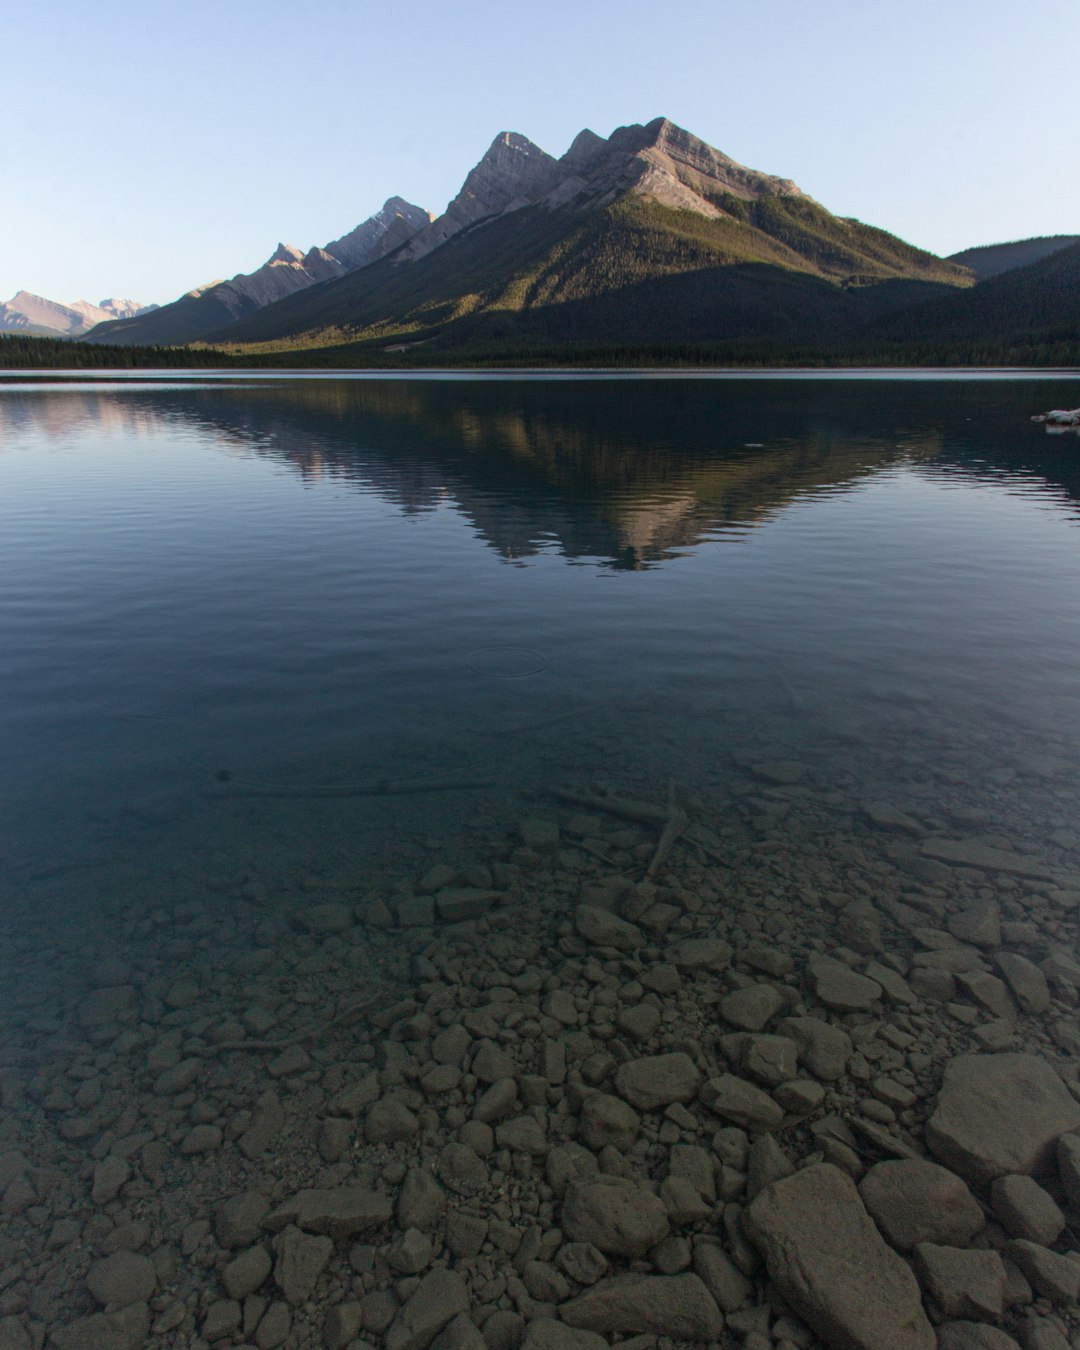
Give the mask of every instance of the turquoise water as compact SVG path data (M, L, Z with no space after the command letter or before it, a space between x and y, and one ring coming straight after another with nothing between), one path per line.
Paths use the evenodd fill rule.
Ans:
M2 911L11 980L48 1011L42 972L78 971L88 952L109 951L133 906L164 921L187 905L226 907L245 889L273 905L303 895L393 896L435 857L465 866L559 789L607 788L658 801L673 783L711 847L732 861L764 838L815 849L823 822L861 841L865 801L894 800L932 826L948 808L1019 849L1048 853L1055 868L1075 867L1080 677L1080 437L1048 437L1031 413L1076 402L1077 383L1062 379L246 378L69 383L23 380L0 386L0 785ZM748 763L797 760L814 810L780 809L745 786Z

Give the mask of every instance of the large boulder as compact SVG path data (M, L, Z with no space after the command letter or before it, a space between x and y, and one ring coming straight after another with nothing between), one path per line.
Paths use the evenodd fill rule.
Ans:
M807 1167L765 1188L747 1207L742 1216L743 1231L764 1258L770 1277L792 1309L830 1346L840 1350L935 1350L936 1337L923 1309L918 1285L907 1264L886 1244L866 1210L853 1181L838 1168L825 1164Z
M959 1056L948 1063L934 1113L926 1124L926 1141L935 1155L948 1167L977 1184L988 1184L998 1177L1011 1174L1029 1175L1051 1169L1057 1141L1061 1135L1080 1126L1080 1106L1054 1071L1042 1058L1022 1053Z
M698 1275L688 1273L674 1276L623 1275L602 1282L559 1308L560 1316L570 1325L602 1334L621 1333L669 1336L675 1340L712 1341L719 1339L723 1326L723 1317L715 1301Z

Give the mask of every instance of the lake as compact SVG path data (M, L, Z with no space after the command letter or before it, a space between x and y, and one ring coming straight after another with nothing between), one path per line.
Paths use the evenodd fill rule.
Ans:
M449 1191L513 1229L554 1230L560 1191L542 1178L548 1148L579 1136L569 1083L607 1086L617 1063L689 1049L703 1072L741 1064L732 1034L776 1025L719 1018L723 998L765 981L780 990L772 1015L822 1016L847 1030L855 1050L843 1077L798 1097L786 1077L744 1073L781 1102L788 1155L873 1162L917 1148L949 1059L968 1051L1018 1051L1052 1065L1076 1105L1080 778L1080 435L1049 435L1030 415L1077 402L1080 383L1063 375L865 374L854 376L577 376L10 378L0 383L0 1027L0 1177L22 1179L0 1247L0 1312L33 1328L109 1316L108 1336L188 1346L220 1298L213 1206L248 1186L278 1204L301 1185L400 1185L407 1165L434 1168ZM313 1296L270 1276L263 1297L297 1345L318 1343L328 1305L382 1294L403 1272L336 1253ZM476 1048L434 1052L437 1034L457 1027L517 1058L520 1120L550 1121L542 1147L523 1129L483 1150L474 1110ZM673 1138L696 1148L739 1117L717 1111L707 1126L659 1116L600 1166L656 1179ZM91 1261L120 1251L148 1258L155 1285L122 1315L82 1285ZM483 1308L526 1317L504 1287L482 1304L513 1241L462 1252L436 1227ZM877 990L846 1005L814 962L834 958ZM444 1150L463 1128L483 1173L459 1185ZM694 936L715 944L699 965L670 953ZM1047 1002L1022 992L1028 963L1049 978ZM367 1121L372 1091L387 1108L385 1127ZM828 1143L812 1126L843 1117Z

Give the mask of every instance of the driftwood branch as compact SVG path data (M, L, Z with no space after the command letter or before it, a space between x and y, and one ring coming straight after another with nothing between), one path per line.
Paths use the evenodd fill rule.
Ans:
M658 828L661 832L655 851L645 873L646 877L652 878L665 864L673 846L689 826L689 815L677 804L673 779L669 783L668 802L663 807L648 803L612 796L603 796L559 790L554 794L559 800L591 810L601 811Z

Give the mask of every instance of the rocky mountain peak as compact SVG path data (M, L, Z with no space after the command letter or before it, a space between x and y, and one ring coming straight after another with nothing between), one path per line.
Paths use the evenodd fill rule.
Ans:
M302 265L304 258L303 252L294 246L279 242L274 252L267 261L267 266L279 263Z
M560 159L558 163L571 172L577 174L585 172L597 162L610 148L607 140L586 128L577 135L569 148Z
M429 253L457 232L486 218L541 201L565 177L566 171L556 160L524 136L516 132L504 131L495 138L479 162L468 174L459 193L448 206L445 214L416 235L401 255L401 261L409 261Z

